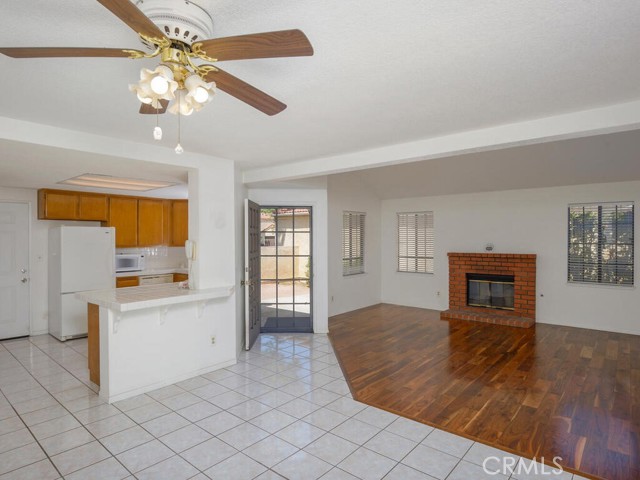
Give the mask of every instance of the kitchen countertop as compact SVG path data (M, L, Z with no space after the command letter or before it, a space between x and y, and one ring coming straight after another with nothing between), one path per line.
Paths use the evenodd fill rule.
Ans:
M188 268L165 268L163 269L148 269L141 271L122 272L116 273L116 278L123 277L146 276L152 275L173 274L173 273L188 274Z
M171 305L175 304L210 300L212 299L229 297L234 291L234 286L230 285L207 289L195 290L180 288L178 283L163 284L142 286L126 288L90 291L75 293L77 299L119 312L124 312Z

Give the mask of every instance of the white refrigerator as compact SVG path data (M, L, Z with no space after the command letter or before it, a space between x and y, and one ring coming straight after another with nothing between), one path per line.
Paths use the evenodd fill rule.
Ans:
M62 341L72 338L86 336L88 331L87 316L87 303L75 298L75 292L115 288L115 228L72 226L61 226L49 229L48 272L49 327L50 334Z

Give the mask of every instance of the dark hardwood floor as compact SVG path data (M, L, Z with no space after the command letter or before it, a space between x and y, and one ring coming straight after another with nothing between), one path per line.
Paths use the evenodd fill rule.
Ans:
M550 463L555 455L563 458L559 463L566 469L587 477L614 480L640 479L640 336L542 324L526 329L463 321L440 321L438 311L384 304L331 317L329 335L355 398L360 401L528 458L545 458Z

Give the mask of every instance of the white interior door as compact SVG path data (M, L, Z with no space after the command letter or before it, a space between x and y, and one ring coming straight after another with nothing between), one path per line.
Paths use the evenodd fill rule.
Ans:
M245 290L245 347L248 351L252 346L260 333L260 228L260 206L245 198L245 278L244 282Z
M29 205L18 203L0 203L0 339L29 335L30 331L29 284Z

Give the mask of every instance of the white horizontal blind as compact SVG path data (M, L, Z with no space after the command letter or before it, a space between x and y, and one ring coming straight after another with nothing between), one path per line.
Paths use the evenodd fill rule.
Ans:
M425 212L398 213L398 271L402 272L433 273L434 265L434 235L433 212L429 211Z
M343 262L343 276L364 273L364 238L365 232L364 227L365 217L365 213L357 212L343 212L343 227L342 240Z
M633 285L634 281L634 202L617 202L615 203L578 204L569 205L568 212L568 282L593 283L616 285Z

